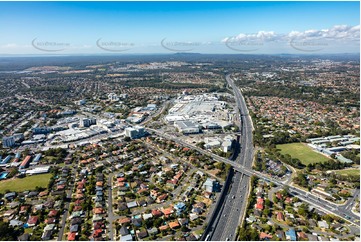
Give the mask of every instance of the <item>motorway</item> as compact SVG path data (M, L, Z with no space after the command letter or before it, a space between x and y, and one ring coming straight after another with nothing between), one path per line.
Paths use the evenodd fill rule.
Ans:
M214 228L210 234L209 240L215 241L236 240L236 230L244 216L246 210L247 200L248 200L247 195L249 189L250 177L246 176L239 172L235 172L229 192L226 197L224 205L222 209L219 213ZM247 168L251 169L254 154L254 150L252 136L253 127L252 122L248 114L248 110L244 99L238 87L237 88L232 80L231 81L230 75L226 75L226 80L228 84L233 90L237 106L240 119L239 128L241 131L241 135L239 143L240 145L240 152L235 161L238 164L242 165Z

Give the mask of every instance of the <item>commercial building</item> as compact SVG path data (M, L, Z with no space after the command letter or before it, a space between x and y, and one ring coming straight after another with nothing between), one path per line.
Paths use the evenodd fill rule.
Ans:
M25 157L25 158L20 165L19 169L20 167L20 169L24 169L28 167L30 162L31 156L29 155Z
M48 173L50 170L50 166L45 166L41 167L37 167L33 169L29 170L26 171L26 174L29 175L33 175L37 174Z
M47 134L51 132L52 130L52 128L48 127L36 127L38 128L34 128L33 127L32 132L34 135L41 134Z
M96 125L96 119L94 118L84 118L80 120L80 127L90 127L92 125Z
M14 146L15 142L15 138L12 136L8 136L10 137L3 137L2 142L4 148L9 148L13 146Z
M130 138L133 139L140 138L144 136L145 136L146 132L145 133L144 127L139 126L135 126L132 128L133 127L129 127L125 128L125 135Z
M37 154L33 160L33 162L38 162L41 158L42 155L40 153L38 154Z
M228 140L225 140L222 144L222 146L223 152L227 153L227 152L231 151L232 145L232 140L226 139Z
M174 124L174 125L179 131L180 132L184 134L192 134L199 133L200 131L199 125L191 121L184 120L186 121L176 121Z

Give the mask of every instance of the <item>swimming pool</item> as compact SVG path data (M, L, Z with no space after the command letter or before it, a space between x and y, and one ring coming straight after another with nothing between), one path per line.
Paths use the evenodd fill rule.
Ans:
M4 172L0 173L0 179L5 179L9 173L7 172Z

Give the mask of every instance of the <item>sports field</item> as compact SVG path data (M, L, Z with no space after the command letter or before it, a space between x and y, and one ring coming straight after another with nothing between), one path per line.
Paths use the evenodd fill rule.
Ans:
M50 174L44 174L28 176L24 178L15 178L7 180L5 180L0 182L0 193L4 193L7 190L11 191L20 192L28 190L34 190L36 186L40 187L47 188L50 179L52 175L52 174L48 173Z
M292 158L297 158L305 165L322 162L329 160L327 157L314 151L312 148L305 144L301 143L289 143L291 144L286 144L276 145L277 149L280 149L280 153L284 155L287 154L291 155Z

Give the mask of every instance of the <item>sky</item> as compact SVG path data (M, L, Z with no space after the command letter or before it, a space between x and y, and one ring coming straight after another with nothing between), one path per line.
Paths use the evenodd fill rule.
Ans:
M360 2L354 2L0 2L0 55L19 54L98 54L171 53L178 52L240 54L240 53L263 54L294 53L298 54L317 53L359 53L360 25Z

